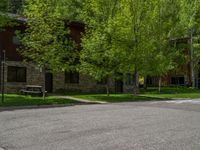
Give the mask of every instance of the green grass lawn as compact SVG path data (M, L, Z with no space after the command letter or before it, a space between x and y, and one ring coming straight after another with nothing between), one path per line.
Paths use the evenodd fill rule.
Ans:
M145 101L160 100L184 98L200 98L200 90L183 87L175 88L177 87L163 87L161 93L158 93L158 89L156 88L148 88L148 90L147 91L141 90L139 95L135 96L131 94L110 94L110 97L105 94L82 94L78 93L74 94L69 94L69 95L74 97L88 100L93 101L114 102L126 102ZM6 94L5 97L5 101L2 105L1 99L0 102L0 107L15 106L22 106L39 105L43 105L64 104L75 104L79 103L79 102L72 100L65 99L59 98L56 96L48 96L44 101L42 97L37 97L25 96L13 94Z
M75 97L89 100L94 101L114 102L126 102L143 101L162 100L178 99L183 98L200 98L200 90L183 87L163 87L161 91L161 93L159 93L157 88L148 88L148 90L147 91L141 90L139 95L135 96L131 94L112 94L109 96L108 96L105 94L86 94L72 95Z
M91 94L85 95L86 94L82 95L74 95L73 97L89 100L94 101L112 102L123 102L138 101L143 101L158 100L164 100L161 98L154 98L141 95L136 96L129 94L110 94L110 96L108 96L105 94Z
M70 100L59 98L55 96L49 96L45 98L45 99L44 101L42 97L36 97L26 96L11 94L6 94L5 97L5 101L6 102L2 103L0 98L0 107L15 106L22 106L39 105L45 105L62 104L74 104L78 102L71 100Z
M145 96L161 98L171 99L188 98L200 98L200 91L199 89L195 89L184 87L164 87L161 89L161 93L158 92L157 88L150 88L146 91L141 91L141 95Z

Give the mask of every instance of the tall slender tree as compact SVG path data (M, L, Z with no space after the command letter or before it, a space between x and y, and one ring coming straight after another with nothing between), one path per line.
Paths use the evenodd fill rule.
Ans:
M84 2L82 13L80 17L81 18L83 19L86 25L86 31L85 36L83 36L82 42L82 46L83 48L81 52L81 71L90 75L96 79L97 80L101 80L105 78L110 78L114 79L117 77L117 73L119 70L119 62L114 52L113 33L114 32L116 32L114 23L116 15L118 14L118 8L119 4L118 0L98 0L96 1L90 0ZM108 96L109 94L109 83L108 81L106 86L107 92Z
M183 32L182 31L182 36L185 36L190 37L190 56L191 54L190 61L191 75L192 83L192 87L195 88L196 84L195 76L196 72L196 66L198 65L199 59L197 59L196 54L199 53L197 48L194 53L194 48L193 37L197 34L199 34L200 24L200 15L199 17L200 11L200 1L198 0L180 0L181 9L180 14L181 17L180 22L182 28L181 28Z

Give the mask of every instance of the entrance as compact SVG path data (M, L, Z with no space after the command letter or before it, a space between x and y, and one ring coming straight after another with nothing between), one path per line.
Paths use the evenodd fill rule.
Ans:
M45 89L48 93L52 93L53 91L53 74L51 73L46 73L45 76Z

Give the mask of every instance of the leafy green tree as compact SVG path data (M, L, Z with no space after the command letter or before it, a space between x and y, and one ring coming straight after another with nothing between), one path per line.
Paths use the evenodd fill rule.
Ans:
M154 57L149 61L151 65L150 68L152 69L151 74L151 75L158 76L159 78L159 91L160 93L162 82L162 76L166 75L170 70L176 69L178 65L176 61L175 63L175 58L177 58L178 54L180 57L181 53L176 49L175 49L174 45L169 46L170 40L171 40L176 36L179 29L179 18L180 6L179 1L175 0L174 1L168 0L160 0L155 3L157 3L155 9L155 16L154 16L156 20L153 25L154 29L154 36L152 37L154 45L154 51L153 53Z
M190 52L191 56L190 61L191 73L192 83L192 87L195 87L195 75L196 69L198 65L199 59L198 55L199 51L199 49L194 48L194 44L193 39L194 36L199 33L200 29L200 1L198 0L180 0L181 9L180 13L181 19L180 17L180 21L182 32L182 36L186 36L190 37Z
M7 13L9 12L10 8L10 2L12 1L8 0L1 0L0 3L0 30L4 28L3 27L10 24L12 19L9 17Z
M143 70L143 68L146 58L149 54L152 49L152 44L153 44L151 39L153 35L152 30L152 26L154 22L154 17L155 1L151 1L131 0L123 0L121 3L121 10L117 18L117 24L116 22L117 27L116 31L113 36L115 37L115 44L117 48L117 52L120 56L120 68L121 72L127 74L129 73L134 74L134 94L138 93L139 89L138 79L139 75Z
M25 32L21 34L21 39L23 46L20 50L21 54L23 55L25 59L34 63L43 69L44 77L45 82L45 70L48 69L54 71L74 70L76 65L79 58L79 53L74 42L70 38L70 31L68 27L68 23L63 16L60 11L59 7L59 1L53 1L33 0L29 0L26 5L24 5L23 15L28 19L27 24L27 28ZM44 81L43 90L43 94L45 90L45 83Z
M83 48L81 52L81 71L84 73L88 74L93 77L97 80L99 81L106 78L110 78L115 79L119 70L119 62L115 53L115 46L113 42L113 37L112 35L114 31L115 33L115 26L113 22L115 21L115 17L117 14L118 9L117 8L118 4L119 4L117 0L99 0L95 1L91 0L86 0L83 6L83 10L80 16L86 25L86 31L85 36L83 36L82 42L82 46ZM107 92L108 96L109 94L109 83L108 81L106 86Z

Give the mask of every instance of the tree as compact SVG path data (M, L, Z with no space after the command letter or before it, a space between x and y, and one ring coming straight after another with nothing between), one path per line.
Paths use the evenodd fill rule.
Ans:
M12 18L9 17L7 13L9 12L11 4L10 5L11 1L9 0L1 0L0 3L0 30L2 30L4 26L12 24L11 23Z
M89 0L84 3L84 5L83 10L81 14L80 19L81 17L86 25L86 31L85 36L83 36L82 42L82 46L83 48L81 52L81 72L88 74L93 77L97 80L99 81L106 78L110 78L115 79L119 70L119 62L116 56L114 51L115 49L112 35L114 31L115 33L115 27L113 22L115 21L115 16L117 15L117 11L118 1L116 0L99 0L95 1ZM106 87L107 91L107 95L109 95L109 85L108 81Z
M118 15L117 29L113 36L115 37L115 43L117 46L117 53L121 55L120 64L120 68L121 72L127 74L129 73L134 74L134 94L137 94L139 90L138 76L143 70L143 68L146 58L149 54L149 53L152 49L152 44L153 44L151 39L153 35L152 30L152 26L154 23L154 17L155 1L127 0L123 0L121 4L121 10L120 15Z
M194 89L196 85L195 82L195 69L197 65L198 67L199 58L197 58L198 50L197 48L194 53L193 41L193 37L195 34L199 34L200 24L199 13L200 15L200 1L198 0L182 0L180 1L181 9L180 13L181 19L180 17L181 28L183 32L182 33L183 36L187 36L190 37L190 52L191 56L190 60L191 74L192 82L192 86Z
M44 78L43 92L45 97L45 70L48 69L55 72L58 71L71 70L75 69L76 63L79 58L78 51L76 48L76 44L71 40L69 35L70 31L68 27L68 23L61 13L59 7L59 1L55 2L55 1L31 0L29 0L24 6L23 15L29 20L26 22L27 28L25 32L20 35L23 46L20 50L21 54L23 55L25 59L34 63L41 68L43 68Z
M170 39L174 34L177 28L176 25L178 18L173 16L178 13L178 1L173 2L169 0L168 1L156 0L147 1L143 0L128 0L118 1L110 0L108 1L87 1L84 3L85 9L82 13L82 17L88 28L82 44L85 49L82 52L84 58L81 64L84 64L84 68L88 67L88 72L92 74L96 78L100 78L104 76L99 76L99 71L96 73L97 67L103 70L112 74L115 72L126 74L134 74L134 94L138 93L138 78L139 74L146 76L150 72L160 76L167 73L170 69L174 68L173 64L173 52L169 50L168 45ZM156 64L159 60L160 67ZM116 63L118 67L113 67ZM104 54L110 54L104 57ZM101 74L108 75L105 72ZM154 66L149 66L150 63ZM106 63L107 60L110 63Z
M155 3L157 3L155 9L155 16L156 22L155 20L153 26L154 31L154 35L152 38L154 45L154 51L152 52L153 56L149 62L151 62L146 64L151 64L150 69L148 72L150 71L150 74L159 77L159 93L161 90L162 80L162 76L167 74L170 70L177 69L178 64L177 63L175 59L182 56L176 48L174 44L170 46L170 41L176 36L179 29L179 16L180 8L179 1L175 0L174 1L168 0L160 0ZM148 71L148 66L147 69Z

